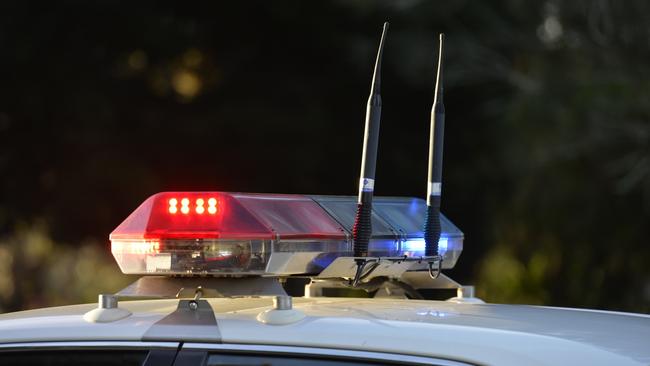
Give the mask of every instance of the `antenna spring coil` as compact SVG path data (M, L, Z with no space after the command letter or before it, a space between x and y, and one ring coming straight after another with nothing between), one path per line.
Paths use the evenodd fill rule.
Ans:
M359 203L357 206L357 211L353 228L354 250L354 257L366 257L368 254L369 241L372 234L371 215L372 211L372 207L371 203Z
M434 256L438 255L439 247L438 249L438 244L441 234L441 225L439 208L437 209L433 205L427 207L424 229L425 251L425 256Z

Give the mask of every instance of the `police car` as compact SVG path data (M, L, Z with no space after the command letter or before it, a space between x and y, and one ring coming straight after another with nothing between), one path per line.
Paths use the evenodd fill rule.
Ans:
M460 285L442 272L454 267L463 249L464 234L439 211L441 187L442 129L443 124L441 58L432 118L427 201L418 198L374 197L374 175L381 100L379 96L379 67L387 24L383 32L369 103L358 197L340 196L203 192L162 192L148 198L110 234L111 252L124 274L143 275L136 282L115 294L100 294L98 303L33 310L0 315L0 365L344 365L650 365L650 316L590 310L487 304L473 296L473 287ZM445 301L423 300L422 290L457 289L457 296ZM289 297L285 283L302 278L306 283L303 297ZM361 298L335 296L359 290L371 297Z
M217 192L162 192L149 198L110 235L112 252L123 273L146 275L115 295L99 295L99 303L42 309L0 315L0 364L207 365L343 365L392 364L434 365L650 365L650 316L643 315L571 309L487 304L473 297L471 287L462 287L441 273L433 280L424 260L399 261L394 258L422 258L425 249L420 227L427 208L425 200L414 198L375 197L373 208L373 233L368 250L375 266L365 268L357 287L372 293L374 298L324 297L338 289L352 288L356 271L355 258L348 255L357 202L355 197L253 194ZM442 234L439 245L443 271L454 266L463 248L463 233L442 215ZM418 288L458 288L459 296L446 301L419 300ZM303 297L292 298L285 293L281 280L296 277L310 278Z

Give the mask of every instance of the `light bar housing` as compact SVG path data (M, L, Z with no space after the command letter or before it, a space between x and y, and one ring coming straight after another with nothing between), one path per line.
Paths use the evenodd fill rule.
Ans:
M220 276L243 275L284 276L295 275L317 275L338 257L352 257L352 229L356 207L356 197L307 195L262 194L216 192L164 192L153 195L146 200L110 234L111 250L123 273L128 274L174 275L207 275ZM369 245L369 255L375 257L424 256L424 243L422 227L427 203L422 199L398 197L374 197L372 218L373 235ZM441 214L442 233L439 245L444 269L453 268L463 249L463 233Z

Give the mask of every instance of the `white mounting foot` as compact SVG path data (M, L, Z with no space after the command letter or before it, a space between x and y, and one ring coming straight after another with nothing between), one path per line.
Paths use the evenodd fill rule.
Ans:
M132 313L126 309L118 308L118 303L117 296L111 295L99 294L98 308L91 310L83 315L84 320L91 323L105 323L112 322L129 317Z

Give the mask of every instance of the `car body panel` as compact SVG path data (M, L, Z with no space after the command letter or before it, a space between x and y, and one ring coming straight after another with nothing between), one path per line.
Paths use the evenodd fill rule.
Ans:
M210 333L199 325L165 324L163 341L188 341L186 334L198 334L190 341L212 343L274 345L344 349L436 357L478 364L511 365L583 364L602 365L650 365L650 316L646 315L514 305L479 304L462 304L440 301L340 298L294 298L294 309L307 315L304 319L288 325L268 325L257 320L257 314L272 307L272 298L219 298L207 300L215 314L218 332ZM83 320L83 314L97 306L92 304L34 310L0 315L0 343L109 340L120 341L139 341L156 328L161 320L177 310L178 299L123 301L118 305L132 312L132 316L110 323L90 323Z

